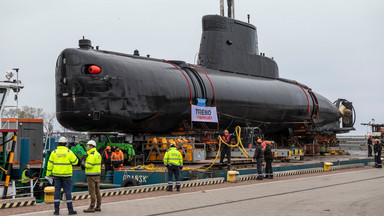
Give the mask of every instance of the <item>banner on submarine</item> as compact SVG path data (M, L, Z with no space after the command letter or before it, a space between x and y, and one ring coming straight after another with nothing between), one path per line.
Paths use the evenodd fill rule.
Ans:
M191 117L192 121L199 122L207 122L218 123L218 119L217 114L216 107L212 107L200 106L192 105L191 112Z

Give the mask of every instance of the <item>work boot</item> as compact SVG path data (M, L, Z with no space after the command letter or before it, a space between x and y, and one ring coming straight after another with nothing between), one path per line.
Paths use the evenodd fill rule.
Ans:
M258 175L257 179L255 180L263 180L263 175Z
M273 174L269 174L268 179L273 179Z
M54 215L60 215L58 211L56 211L55 210Z
M101 209L100 207L96 207L95 210L95 211L99 211L100 213Z
M73 212L69 212L68 215L76 215L77 213L77 211L71 211Z
M167 191L168 191L172 192L173 190L173 186L167 186L166 192Z
M96 209L92 208L89 207L88 209L84 209L83 212L88 213L93 213L96 211L94 210Z

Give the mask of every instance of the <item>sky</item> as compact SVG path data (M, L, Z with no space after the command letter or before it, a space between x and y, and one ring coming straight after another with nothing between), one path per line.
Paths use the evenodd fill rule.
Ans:
M219 14L219 0L143 0L137 1L123 0L0 0L0 77L9 69L20 67L19 78L26 87L19 93L19 106L29 106L43 109L48 113L55 113L55 63L60 52L66 48L78 48L78 40L84 36L101 49L132 54L136 48L143 55L149 54L154 58L178 60L194 63L201 39L201 18L208 14ZM291 79L305 84L314 91L324 96L333 102L339 98L344 98L352 102L356 110L357 117L354 134L362 134L367 132L367 128L359 124L374 119L376 123L384 123L384 87L382 83L384 79L384 1L380 0L248 0L235 0L235 18L242 21L247 21L247 14L250 14L250 22L257 27L259 50L269 57L274 57L279 67L280 77ZM8 102L13 102L9 97Z

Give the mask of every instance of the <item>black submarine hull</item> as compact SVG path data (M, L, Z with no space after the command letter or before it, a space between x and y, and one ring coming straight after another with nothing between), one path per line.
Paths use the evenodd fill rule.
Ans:
M288 80L265 78L208 69L204 67L196 67L180 62L171 62L91 49L67 49L62 52L57 61L56 74L56 95L57 117L60 124L69 129L80 131L117 131L133 133L142 133L146 132L161 133L172 131L184 120L190 120L191 102L195 104L197 98L206 98L208 106L216 106L220 121L220 128L227 128L231 126L231 122L258 125L265 123L268 131L273 132L289 127L296 122L307 122L314 121L318 127L337 121L342 116L337 108L327 99L317 93L311 93L302 85ZM98 65L102 71L98 74L86 73L90 65Z
M256 27L248 23L217 15L208 15L203 17L203 29L197 66L188 64L182 61L169 61L139 56L138 52L132 55L93 49L90 40L84 39L79 41L80 48L65 49L57 59L56 70L56 92L57 120L66 128L78 131L118 131L136 134L143 133L167 133L177 130L180 126L190 130L191 112L191 105L196 104L199 97L207 100L207 106L216 106L218 114L219 124L207 125L214 129L232 129L236 126L257 126L262 128L264 133L273 133L303 126L319 132L326 131L330 132L347 131L353 127L353 116L343 114L350 114L353 108L352 104L345 100L332 104L328 99L314 92L308 87L295 81L280 78L276 62L258 51ZM339 110L340 103L344 106L342 114ZM342 128L338 120L343 117Z

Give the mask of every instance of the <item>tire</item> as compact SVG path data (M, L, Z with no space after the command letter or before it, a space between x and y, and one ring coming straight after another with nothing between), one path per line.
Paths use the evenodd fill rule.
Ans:
M127 187L136 186L140 186L140 182L135 179L132 178L128 178L126 179L121 183L121 187Z

